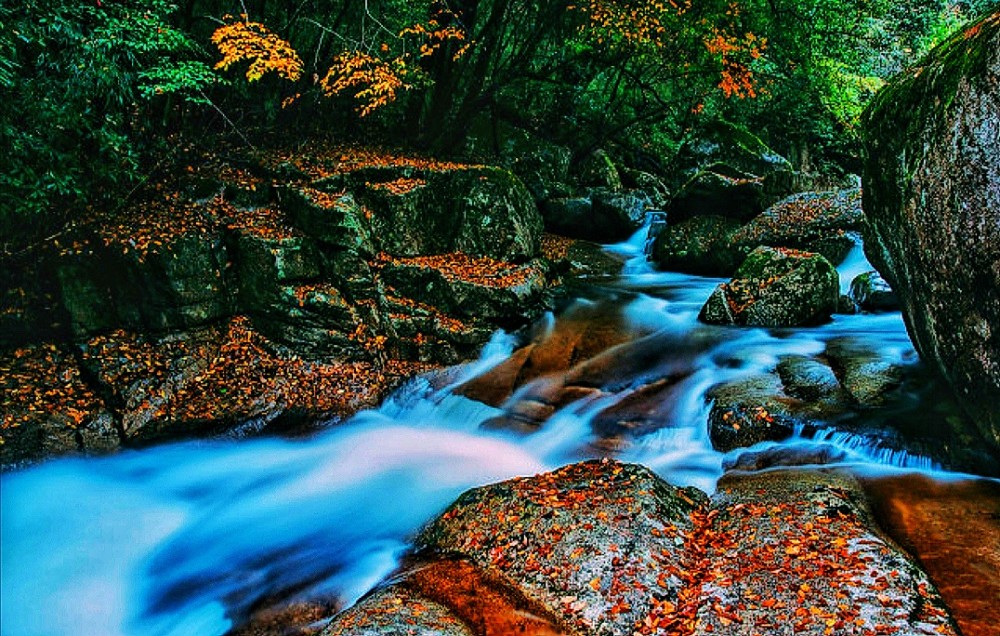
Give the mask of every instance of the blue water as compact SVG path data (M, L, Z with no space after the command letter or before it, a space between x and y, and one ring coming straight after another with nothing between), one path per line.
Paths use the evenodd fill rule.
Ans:
M416 380L380 407L310 438L172 444L95 459L62 459L0 477L2 504L0 531L0 634L13 636L91 634L151 636L225 633L254 600L292 588L333 595L348 605L394 569L414 532L467 488L516 476L533 474L596 454L591 420L602 410L629 395L630 389L568 405L531 435L484 429L479 425L501 411ZM707 436L705 391L718 382L772 369L783 355L820 353L833 336L851 335L868 340L890 358L906 363L915 357L899 314L839 316L823 327L793 330L725 329L700 325L695 316L718 280L651 271L643 255L644 235L612 248L630 259L625 275L606 296L578 303L615 302L637 340L622 346L650 352L637 375L655 376L657 371L682 365L688 372L671 393L663 427L639 436L616 454L620 459L644 463L672 483L713 490L722 470L724 456L712 449ZM789 444L822 443L841 448L850 461L933 469L933 463L853 436L828 434L821 440L791 440ZM464 367L452 387L504 361L518 343L511 335L497 334L476 363ZM869 267L858 250L841 267L851 271ZM559 317L549 316L535 332L542 339Z

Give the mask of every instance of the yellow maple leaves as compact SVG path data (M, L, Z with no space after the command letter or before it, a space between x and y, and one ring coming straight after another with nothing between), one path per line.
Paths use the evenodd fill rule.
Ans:
M273 72L284 79L295 81L299 79L303 70L303 62L291 44L270 31L261 23L248 21L244 15L242 20L228 22L214 31L210 39L224 57L215 65L216 69L224 70L241 61L251 62L245 74L248 81L253 82L262 78L267 72Z
M399 93L415 86L413 80L423 72L412 60L431 56L441 51L448 42L464 43L450 58L456 62L469 48L464 29L451 25L446 25L433 18L425 24L418 23L405 28L397 35L394 44L416 40L416 48L402 46L402 53L393 56L393 46L383 41L378 47L364 45L336 54L326 72L318 82L323 93L328 97L347 92L359 102L358 112L363 117L398 98ZM260 23L250 21L245 14L237 21L226 15L226 23L216 29L210 38L223 57L214 67L223 71L238 63L248 61L246 80L253 82L272 72L289 81L297 81L302 76L304 64L293 46ZM282 101L283 108L294 102L300 94Z

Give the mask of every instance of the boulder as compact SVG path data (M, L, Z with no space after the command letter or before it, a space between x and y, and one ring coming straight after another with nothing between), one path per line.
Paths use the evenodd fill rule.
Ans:
M675 160L675 168L681 171L697 172L715 164L724 163L741 172L757 176L781 172L791 172L792 167L789 161L771 149L758 137L741 127L723 120L716 120L705 125L693 135L691 140L687 142L681 147Z
M625 191L596 188L586 197L574 197L556 198L544 202L541 209L546 230L573 238L609 243L625 240L644 224L647 210L653 207L652 199L642 190Z
M346 224L350 219L366 231L350 230L370 240L376 250L399 256L413 256L460 251L476 256L486 256L508 260L526 260L537 256L542 230L542 219L529 192L511 172L502 168L481 166L451 166L428 168L406 165L365 167L338 174L313 183L318 194L312 201L331 199L330 208L335 209L345 204L336 203L345 189L353 194L361 204L361 214L354 210L337 211Z
M896 311L900 309L899 299L888 283L877 271L872 270L858 275L851 281L849 297L861 310L873 312L886 311Z
M877 527L857 480L842 472L793 469L723 477L712 499L695 489L670 486L644 467L605 460L580 463L529 478L520 478L467 491L415 538L414 565L334 619L323 636L381 633L463 635L471 633L603 636L642 636L667 633L726 636L751 633L790 633L824 636L834 633L897 633L954 636L958 633L943 600L925 572Z
M628 168L624 168L619 171L622 177L623 185L626 189L640 190L649 196L655 209L666 209L671 199L671 194L669 189L662 179L648 172Z
M735 232L730 238L729 249L738 253L747 254L756 247L762 245L797 249L821 254L834 265L841 263L855 244L855 239L850 233L862 230L866 220L861 207L862 199L859 189L825 192L809 192L792 195L776 203Z
M741 265L732 280L717 287L701 310L699 320L711 324L776 327L817 324L828 319L837 308L839 297L839 277L835 268L822 255L781 248L760 247L753 251Z
M882 353L876 344L851 337L839 337L828 342L825 355L839 375L843 386L857 404L863 407L875 407L884 405L894 389L898 388L903 381L904 373L903 367L894 359Z
M683 553L692 527L691 512L706 499L704 494L692 488L681 489L671 486L644 467L614 462L592 461L563 467L551 473L489 485L466 492L452 506L420 533L415 542L419 555L458 555L511 583L577 633L631 636L638 624L658 611L664 601L677 603L685 581Z
M820 412L818 408L791 398L783 392L780 379L775 374L759 374L742 380L718 385L709 390L706 397L712 404L708 420L709 434L713 448L722 452L727 452L737 448L748 447L764 441L778 441L791 437L797 428L815 429L821 425L815 416Z
M746 255L730 249L732 235L740 229L740 223L736 220L720 216L704 215L690 218L675 224L671 222L654 240L652 256L659 269L711 276L729 276L733 274Z
M734 170L723 164L716 164L704 170L699 171L681 186L673 198L668 209L670 220L678 221L702 215L722 216L740 221L747 221L763 211L767 205L763 178Z
M864 205L871 227L864 247L869 258L898 294L909 332L919 353L948 382L995 452L1000 451L1000 268L1000 99L997 88L1000 77L1000 13L994 11L975 24L969 25L931 51L917 66L901 74L877 95L862 117L865 144Z
M74 334L82 337L117 327L163 331L200 326L222 318L230 312L233 298L223 272L229 257L220 227L201 227L189 232L150 240L140 245L133 239L124 240L114 225L98 229L97 235L81 237L81 244L90 245L86 252L65 252L59 255L54 265L62 304L69 317ZM114 232L114 239L104 232Z

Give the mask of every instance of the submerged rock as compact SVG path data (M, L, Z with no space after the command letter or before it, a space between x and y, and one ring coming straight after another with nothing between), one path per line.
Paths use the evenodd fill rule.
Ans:
M835 268L822 255L781 248L760 247L753 251L740 266L732 280L717 287L701 310L699 320L710 324L775 327L817 324L827 320L837 308L839 296L839 277Z
M870 260L898 293L910 335L920 355L946 379L995 452L1000 451L1000 266L1000 101L996 87L1000 79L1000 13L995 12L968 26L931 51L916 67L903 73L877 95L863 117L865 149L864 204L871 230L865 245Z

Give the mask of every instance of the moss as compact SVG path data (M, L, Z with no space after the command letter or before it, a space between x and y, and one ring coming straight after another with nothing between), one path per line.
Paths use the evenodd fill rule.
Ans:
M917 142L921 135L924 121L942 121L946 119L960 82L965 78L984 75L995 42L1000 36L1000 12L996 12L980 21L957 32L930 52L916 65L902 72L879 92L862 115L866 141L873 147ZM938 102L942 95L945 102Z

